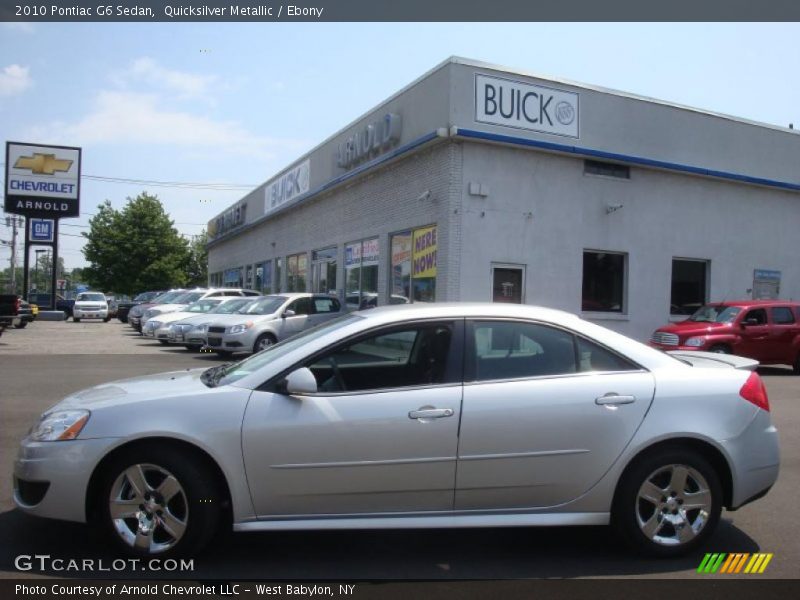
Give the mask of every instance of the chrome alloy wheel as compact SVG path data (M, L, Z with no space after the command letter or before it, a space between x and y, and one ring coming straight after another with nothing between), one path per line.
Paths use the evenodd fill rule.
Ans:
M179 481L170 473L161 467L151 464L134 464L123 471L117 478L112 486L109 501L109 511L115 530L126 544L136 550L149 554L154 554L166 551L175 546L183 536L187 526L189 513L187 497Z
M257 351L261 351L271 347L274 343L273 339L268 336L266 336L260 339L259 339L256 345Z
M709 519L712 507L712 495L709 485L703 476L694 468L680 464L662 466L647 477L637 493L636 504L636 517L638 525L645 536L655 543L667 546L681 545L690 542L702 531Z

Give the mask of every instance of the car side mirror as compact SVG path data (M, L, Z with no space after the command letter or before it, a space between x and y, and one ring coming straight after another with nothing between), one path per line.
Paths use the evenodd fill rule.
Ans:
M285 390L287 394L294 395L301 395L317 393L318 389L316 378L310 370L306 367L302 367L290 373L285 377Z
M284 318L295 316L295 311L290 309L286 309L281 316Z

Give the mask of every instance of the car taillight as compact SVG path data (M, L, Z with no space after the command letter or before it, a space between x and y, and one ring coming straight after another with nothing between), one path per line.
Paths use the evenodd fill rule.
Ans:
M763 382L760 377L756 372L752 372L740 390L740 396L746 400L754 404L758 407L766 411L770 411L769 401L766 389Z

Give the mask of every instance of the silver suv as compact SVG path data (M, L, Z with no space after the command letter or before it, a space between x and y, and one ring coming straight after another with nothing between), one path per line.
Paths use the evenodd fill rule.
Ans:
M259 352L280 341L311 327L345 314L338 299L329 295L304 293L285 294L265 296L261 301L255 302L242 313L224 316L208 325L206 336L206 347L220 354L230 354L238 352Z

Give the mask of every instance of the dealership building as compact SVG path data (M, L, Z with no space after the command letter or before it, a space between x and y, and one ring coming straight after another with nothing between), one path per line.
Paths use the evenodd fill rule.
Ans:
M450 58L332 136L209 222L209 275L211 285L252 287L266 292L311 291L338 295L351 309L406 302L473 301L523 302L562 309L644 340L657 325L683 318L705 301L763 297L800 298L800 132L607 89L507 69L466 59Z

